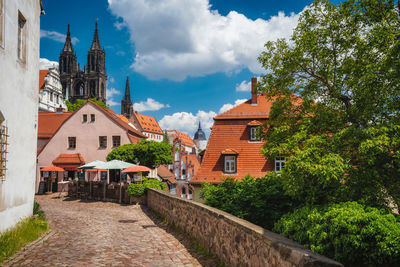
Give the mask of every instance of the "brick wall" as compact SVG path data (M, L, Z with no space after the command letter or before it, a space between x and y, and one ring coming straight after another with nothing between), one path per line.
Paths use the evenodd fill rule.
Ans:
M165 217L168 222L173 223L197 240L203 246L219 257L228 266L322 266L344 266L330 259L314 253L298 244L288 239L264 229L251 223L219 210L202 204L174 196L162 191L153 189L149 189L147 195L147 205L151 209Z

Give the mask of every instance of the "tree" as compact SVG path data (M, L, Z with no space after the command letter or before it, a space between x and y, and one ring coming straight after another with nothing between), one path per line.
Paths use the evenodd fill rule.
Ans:
M170 144L168 135L166 130L165 129L163 136L163 143Z
M146 166L150 168L154 168L160 165L165 164L172 164L173 162L172 150L170 145L162 142L161 143L153 141L143 140L136 144L126 144L116 148L111 151L107 156L107 161L116 159L121 160L128 162L135 163Z
M270 173L265 177L255 179L249 176L245 177L242 181L238 181L231 178L226 178L221 184L213 185L208 183L204 184L200 195L205 199L205 204L223 210L236 216L250 221L267 229L271 230L275 223L283 215L291 211L299 205L295 201L284 193L281 180L276 173Z
M268 71L262 78L260 89L274 102L267 122L262 132L265 143L263 151L266 157L286 156L288 160L280 175L287 193L311 204L320 204L349 199L375 206L387 206L389 200L400 205L400 157L399 153L400 119L400 29L399 10L391 0L352 0L336 5L326 0L316 0L301 13L298 24L289 41L282 39L265 44L266 49L258 59Z
M66 104L69 112L73 112L80 108L83 105L88 101L84 99L77 99L75 104L73 104L67 100L66 99ZM102 101L95 98L91 98L90 100L94 102L100 106L105 109L108 109L108 106L103 102Z

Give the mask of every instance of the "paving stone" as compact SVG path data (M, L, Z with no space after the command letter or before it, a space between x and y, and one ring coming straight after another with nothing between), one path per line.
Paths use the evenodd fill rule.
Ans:
M131 205L120 205L116 203L73 200L67 198L61 199L55 198L55 195L35 196L50 223L52 235L42 242L35 244L27 250L18 252L10 261L6 262L4 266L174 266L214 266L213 261L198 262L202 257L197 255L180 242L182 234L177 234L170 230L148 211L145 206Z

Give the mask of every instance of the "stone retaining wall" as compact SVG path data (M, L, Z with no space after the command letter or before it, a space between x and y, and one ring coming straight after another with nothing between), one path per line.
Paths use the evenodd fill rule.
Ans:
M165 217L168 222L173 223L197 240L200 244L219 257L228 266L296 266L344 266L339 263L320 255L314 253L291 240L264 229L251 223L219 210L205 205L175 196L160 190L148 189L147 196L147 204L149 208Z

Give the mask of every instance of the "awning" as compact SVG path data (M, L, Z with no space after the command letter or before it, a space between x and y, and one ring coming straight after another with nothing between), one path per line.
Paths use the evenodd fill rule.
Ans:
M135 165L136 166L132 166L127 168L122 171L123 173L134 172L150 172L151 170L151 169L145 166Z
M64 169L56 166L49 166L41 168L41 171L64 171Z
M107 171L107 169L85 169L85 171L92 172L103 171Z

